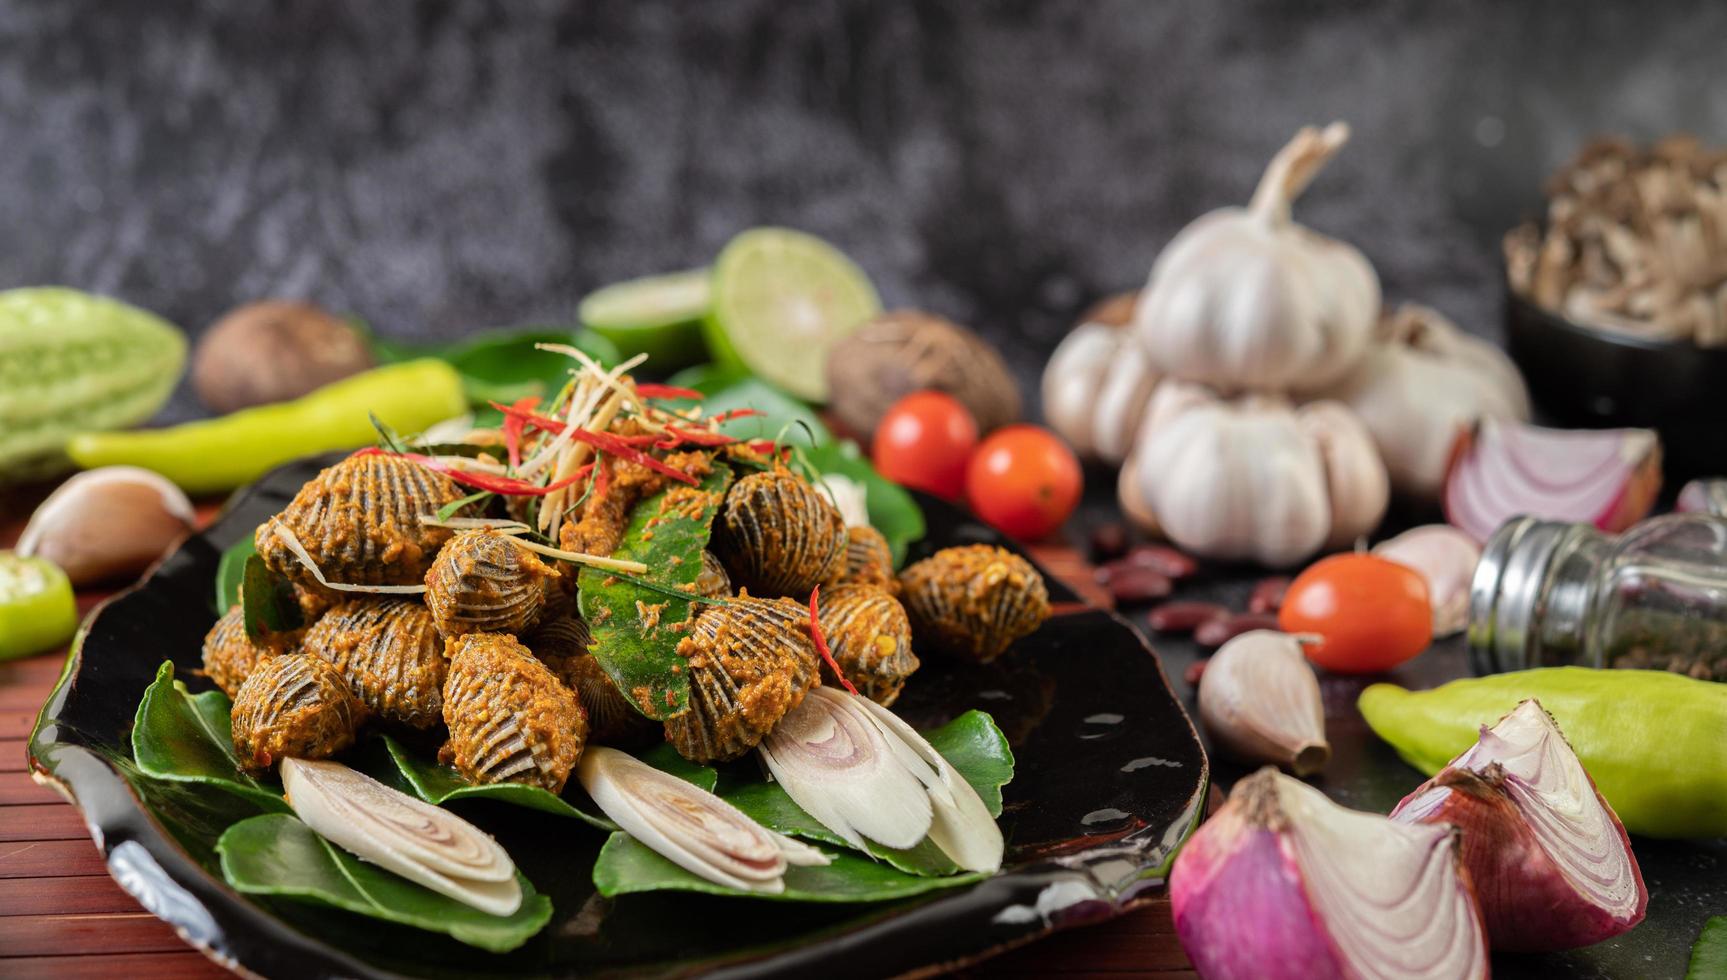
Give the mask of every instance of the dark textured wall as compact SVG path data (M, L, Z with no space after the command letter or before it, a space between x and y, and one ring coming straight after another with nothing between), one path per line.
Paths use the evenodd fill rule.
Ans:
M1164 240L1201 210L1246 199L1264 161L1299 124L1344 118L1357 136L1297 210L1307 222L1360 244L1377 266L1391 299L1420 298L1491 334L1498 314L1497 235L1531 207L1539 179L1596 131L1650 138L1679 127L1727 141L1727 3L1439 2L1388 3L1053 2L1049 3L722 2L496 3L0 1L0 287L56 281L120 295L196 330L231 304L268 295L306 296L400 334L450 336L478 326L567 317L584 291L615 278L703 263L737 229L767 221L798 226L832 239L872 272L890 303L928 306L984 329L1028 379L1078 308L1102 293L1139 283Z

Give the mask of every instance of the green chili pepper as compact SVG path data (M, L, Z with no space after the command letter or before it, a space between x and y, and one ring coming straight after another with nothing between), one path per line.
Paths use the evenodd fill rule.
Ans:
M163 429L78 434L70 440L67 451L80 466L135 465L159 472L190 493L224 491L248 483L275 466L303 456L368 445L377 437L370 416L374 415L395 430L414 433L467 410L461 377L451 366L437 359L422 359L381 367L326 385L297 400L246 409L218 418Z
M1480 726L1491 726L1523 700L1534 697L1550 712L1597 786L1629 831L1649 837L1694 838L1727 836L1727 685L1660 671L1612 670L1565 667L1523 671L1455 681L1428 691L1412 692L1390 684L1373 684L1359 697L1359 707L1374 731L1414 767L1431 776L1477 740Z
M46 559L22 557L11 551L0 551L0 662L53 649L65 643L76 632L78 617L72 587L64 572Z

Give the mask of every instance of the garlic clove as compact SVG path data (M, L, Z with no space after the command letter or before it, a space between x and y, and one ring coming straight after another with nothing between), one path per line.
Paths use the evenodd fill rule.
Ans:
M1414 569L1426 579L1434 615L1434 638L1456 634L1467 625L1469 591L1474 569L1480 558L1480 547L1469 535L1449 525L1427 525L1411 529L1374 547L1372 553Z
M1106 371L1122 345L1123 330L1103 323L1085 322L1074 328L1059 344L1046 366L1042 380L1042 397L1044 414L1051 427L1065 438L1081 456L1096 456L1096 446L1093 438L1094 398Z
M1457 835L1448 827L1397 823L1379 815L1348 810L1330 801L1319 790L1268 767L1238 783L1225 806L1193 834L1176 859L1170 878L1172 913L1179 939L1201 977L1277 980L1317 977L1384 977L1485 978L1489 969L1484 927L1467 879L1459 870Z
M1323 400L1304 405L1297 414L1300 425L1316 444L1326 476L1331 515L1331 529L1323 545L1327 551L1348 547L1377 528L1389 504L1390 484L1386 469L1366 427L1348 408L1338 402Z
M1494 949L1545 953L1591 945L1624 933L1643 919L1649 895L1625 830L1548 713L1533 699L1523 702L1491 729L1483 728L1478 742L1402 801L1390 816L1401 822L1432 825L1449 824L1463 830L1462 856L1477 892Z
M1248 761L1276 763L1303 777L1319 772L1330 758L1330 747L1325 737L1323 704L1318 681L1295 636L1270 630L1254 630L1232 638L1211 658L1199 684L1198 703L1204 727L1226 752Z
M21 555L42 557L61 567L76 587L137 574L161 558L168 549L194 528L195 516L191 502L182 490L157 473L133 466L110 466L82 472L68 479L37 508L20 537L17 549Z

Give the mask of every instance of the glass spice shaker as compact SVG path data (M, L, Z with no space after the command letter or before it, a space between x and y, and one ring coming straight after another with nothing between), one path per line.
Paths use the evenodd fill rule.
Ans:
M1540 667L1569 665L1668 670L1703 679L1727 681L1727 519L1708 514L1688 513L1657 516L1615 536L1586 525L1519 517L1502 525L1488 542L1472 579L1467 639L1473 667L1480 674Z

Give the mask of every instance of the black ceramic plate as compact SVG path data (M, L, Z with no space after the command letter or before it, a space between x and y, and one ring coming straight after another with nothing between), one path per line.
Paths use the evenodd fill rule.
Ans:
M710 970L722 974L880 976L966 963L1061 928L1118 914L1156 892L1175 848L1197 819L1207 786L1208 765L1194 730L1143 638L1113 614L1068 608L992 666L960 669L930 661L895 708L919 728L937 724L973 707L989 711L1007 734L1017 758L1016 778L1005 790L1006 869L985 883L889 904L816 907L665 892L605 900L594 894L589 871L604 836L572 821L485 801L470 802L460 811L498 837L556 909L549 926L511 955L491 955L436 935L284 900L259 900L234 893L215 870L209 843L236 815L220 791L150 790L148 807L121 773L136 704L163 659L173 659L195 690L202 637L214 620L213 582L220 553L281 507L318 466L308 461L279 469L236 497L219 521L163 562L139 587L109 602L90 620L30 742L32 763L76 800L120 884L212 958L265 976L679 974ZM952 507L924 498L931 533L913 556L947 545L999 539ZM1052 599L1070 603L1075 597L1052 582Z

